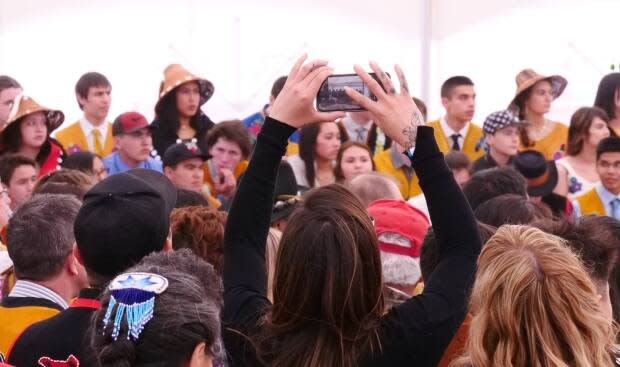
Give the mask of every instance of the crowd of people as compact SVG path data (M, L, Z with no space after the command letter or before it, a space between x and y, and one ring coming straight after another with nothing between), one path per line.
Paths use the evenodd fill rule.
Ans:
M411 95L406 77L398 65L392 78L376 63L369 64L376 79L357 64L353 69L377 98L373 100L348 87L344 91L363 111L318 112L314 100L324 80L333 73L327 62L300 57L287 75L275 80L266 106L246 119L213 122L204 110L215 90L212 82L175 63L164 70L153 122L134 110L109 119L113 86L101 72L87 72L76 82L75 95L83 116L66 126L63 112L40 104L13 77L0 76L0 366L280 366L440 366L444 367L539 366L620 366L617 327L620 309L620 72L602 78L592 106L577 107L568 125L551 119L547 113L569 83L564 77L542 75L529 68L517 73L515 97L486 117L480 126L472 121L476 110L475 84L466 75L447 78L439 92L445 115L428 122L424 102Z

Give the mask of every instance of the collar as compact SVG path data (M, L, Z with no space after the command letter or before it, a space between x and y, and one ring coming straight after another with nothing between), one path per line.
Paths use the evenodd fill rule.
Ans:
M373 120L369 120L366 124L362 125L359 124L354 121L353 120L349 114L348 114L344 117L343 122L345 126L348 131L355 131L361 127L365 129L368 132L371 128L374 122Z
M100 309L101 303L99 299L98 299L101 293L101 289L91 288L85 288L80 291L78 298L73 300L70 306L72 308L83 308Z
M602 182L600 182L596 184L595 188L601 200L605 206L609 205L610 202L615 199L618 198L620 199L620 195L615 195L606 189L602 184Z
M85 116L83 116L79 121L80 126L86 137L90 137L91 134L93 130L98 130L100 133L102 139L105 139L107 135L108 124L105 120L100 126L95 127L91 122L87 120Z
M68 308L68 304L62 297L52 290L36 283L24 280L17 280L17 281L9 294L9 297L29 297L45 299L55 303L60 306L64 309Z
M440 125L446 137L450 137L452 135L456 134L460 134L462 138L466 138L469 128L470 122L466 123L464 127L459 131L456 131L451 128L448 124L445 118L445 116L442 116L440 120Z
M397 151L396 146L394 143L390 149L390 156L392 163L395 168L401 168L405 167L407 168L411 168L411 164L408 160L401 152Z
M111 154L113 154L114 165L116 170L115 173L127 171L131 169L133 168L129 167L122 159L119 152L117 151ZM151 157L147 157L147 159L141 162L135 167L133 167L134 168L152 168L149 164L149 158Z

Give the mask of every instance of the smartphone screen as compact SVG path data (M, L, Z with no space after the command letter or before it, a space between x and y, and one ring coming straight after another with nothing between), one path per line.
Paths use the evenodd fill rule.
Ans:
M371 92L368 87L357 74L340 74L330 76L324 81L319 90L316 103L318 111L324 112L339 111L363 111L363 107L354 102L345 92L344 87L347 86L357 91L373 100L377 99ZM378 80L374 73L369 74L376 80Z

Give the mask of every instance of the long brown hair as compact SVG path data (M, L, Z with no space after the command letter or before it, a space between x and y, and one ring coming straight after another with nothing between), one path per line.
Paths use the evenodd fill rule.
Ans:
M570 156L575 156L579 154L583 148L584 143L589 135L589 130L592 124L593 119L597 117L609 124L609 118L607 114L603 109L596 107L581 107L572 115L568 132L567 145L566 153Z
M518 117L520 121L526 121L525 117L525 102L528 100L535 85L533 85L525 90L516 97L515 103L518 108ZM525 147L530 147L534 146L534 142L530 140L527 130L527 124L520 124L519 129L519 136L521 144Z
M321 126L326 123L335 123L339 131L341 144L347 140L348 136L344 127L341 123L329 121L314 123L305 125L304 127L300 129L299 152L299 156L304 163L307 182L310 188L314 188L316 174L314 165L315 159L315 149L317 138L320 132Z
M372 223L365 209L356 197L340 184L332 184L311 191L290 219L284 231L277 254L272 311L265 318L265 325L257 344L259 357L265 365L280 367L340 366L345 367L357 366L361 358L378 348L378 331L379 321L384 309L384 302L381 290L382 282L380 254Z
M336 161L336 165L334 169L334 174L337 182L342 182L345 180L341 165L342 161L342 157L345 151L352 147L357 147L363 149L368 152L370 159L372 163L373 171L375 170L375 164L373 159L373 155L368 145L358 141L349 140L343 143L340 148L337 155Z
M614 343L614 328L611 321L606 319L598 303L596 289L579 258L558 238L531 227L515 225L505 225L500 228L484 247L479 258L475 282L471 298L471 311L473 315L465 356L452 365L481 367L502 366L522 367L531 366L613 366L611 351Z

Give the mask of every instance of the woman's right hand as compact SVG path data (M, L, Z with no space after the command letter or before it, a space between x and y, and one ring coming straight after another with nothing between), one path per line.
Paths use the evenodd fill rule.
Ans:
M396 91L388 75L375 63L370 62L370 66L379 78L385 89L358 65L354 67L356 72L377 98L377 102L346 86L345 91L354 101L373 114L379 127L392 139L406 149L414 147L417 134L417 127L425 125L423 116L415 104L409 92L407 81L401 68L397 64L395 68L401 87L400 93Z
M333 121L344 116L343 112L330 112L332 113L318 112L314 106L314 101L322 83L327 77L333 73L333 70L327 66L327 61L323 60L315 60L304 65L307 56L304 54L297 61L293 67L282 90L278 95L270 109L269 116L279 121L287 124L296 128L300 128L309 123L324 121Z

